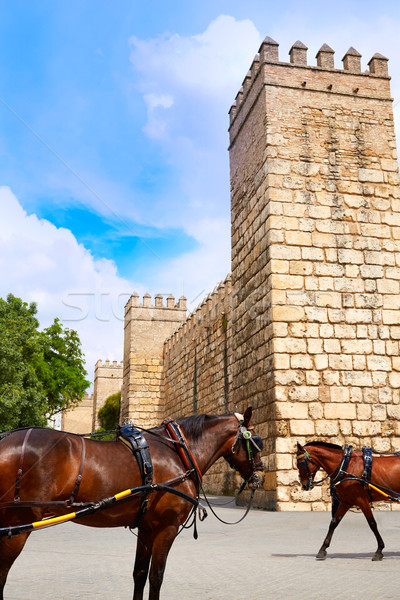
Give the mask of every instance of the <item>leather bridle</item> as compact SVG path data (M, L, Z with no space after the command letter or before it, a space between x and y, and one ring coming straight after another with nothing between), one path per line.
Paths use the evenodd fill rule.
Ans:
M313 480L321 467L310 455L308 451L303 446L303 452L297 455L297 463L301 478L303 476L301 472L302 469L305 468L307 477L308 477L307 490L313 490L314 485L318 485L324 482L329 476L329 474L325 477L318 481ZM310 463L317 467L316 471L313 474L310 469Z
M229 466L235 470L237 469L233 462L233 456L239 451L242 444L243 444L252 472L249 478L245 480L244 485L249 483L253 489L257 489L260 484L260 478L257 471L264 471L264 467L261 460L255 462L255 455L263 450L263 445L261 437L256 435L252 435L253 427L246 427L244 420L239 420L238 430L229 455L224 458L228 462Z

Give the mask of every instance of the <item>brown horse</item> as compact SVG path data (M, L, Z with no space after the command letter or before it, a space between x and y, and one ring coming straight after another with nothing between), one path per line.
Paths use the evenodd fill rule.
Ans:
M348 452L348 459L343 449L338 445L321 442L311 442L304 445L297 444L297 464L301 483L304 490L311 490L315 483L314 479L317 472L321 467L331 479L332 511L332 518L327 535L316 557L323 560L327 554L326 550L330 544L334 531L348 510L353 506L358 506L366 517L367 521L377 540L378 547L372 559L374 561L382 560L384 543L379 533L371 508L371 501L381 501L386 499L398 502L400 493L400 462L398 454L381 455L373 458L371 480L363 478L364 467L362 451Z
M85 458L82 470L82 438L76 435L45 429L32 429L28 440L26 430L18 430L11 433L0 442L0 528L40 521L46 513L46 502L50 504L51 512L57 515L71 513L71 506L58 506L56 502L68 501L76 484L78 472L83 471L81 481L72 506L99 501L124 490L142 485L142 477L137 462L130 449L119 441L108 441L85 440ZM192 505L187 499L164 492L149 493L147 511L138 525L138 538L134 571L134 600L141 600L149 571L149 600L158 600L168 553L180 527L189 515ZM218 458L223 457L249 482L257 480L256 469L260 470L261 464L258 451L249 454L245 441L252 433L249 429L252 409L248 407L242 421L235 415L212 416L202 415L177 419L200 473L204 474ZM175 489L193 498L197 496L198 484L190 477L177 449L177 444L171 441L164 425L147 431L144 435L149 447L153 465L153 482L163 483L173 478ZM131 526L136 522L143 498L134 498L77 520L81 524L94 527L108 527ZM23 549L30 532L24 532L14 537L0 537L0 599L3 600L3 590L10 567ZM17 475L22 466L22 477Z

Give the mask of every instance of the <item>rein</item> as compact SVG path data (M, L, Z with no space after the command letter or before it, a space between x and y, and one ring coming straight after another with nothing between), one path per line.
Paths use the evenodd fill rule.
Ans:
M234 413L239 422L238 431L231 449L232 455L236 453L236 449L239 449L243 440L246 447L247 457L252 469L252 473L249 479L243 482L239 491L238 496L242 492L247 483L251 482L252 484L250 499L245 513L237 521L229 522L224 520L218 516L210 502L202 484L202 476L196 460L182 431L178 424L170 418L164 420L162 424L165 426L168 433L176 444L178 452L185 467L191 471L193 479L197 487L197 499L199 499L200 490L213 515L223 524L232 525L237 524L244 520L251 508L255 492L259 485L259 477L256 472L256 469L263 469L262 461L254 463L254 447L256 452L261 452L262 448L262 442L260 436L252 436L250 429L246 427L241 419L241 415ZM231 468L235 469L231 457L224 457ZM194 522L195 530L197 524Z
M202 475L195 458L189 447L187 440L181 429L177 423L168 417L162 422L171 438L177 445L177 451L186 469L192 472L194 481L198 489L202 483Z
M208 516L205 509L199 502L200 489L211 511L220 522L230 525L240 523L247 515L251 508L255 492L261 482L255 469L264 470L261 460L255 464L255 454L262 451L262 441L260 437L251 435L252 426L248 429L240 415L234 413L239 422L238 431L230 451L233 456L243 443L246 449L246 454L252 471L250 477L244 481L239 490L239 496L247 484L251 484L251 494L247 509L240 519L234 522L227 522L218 516L210 503L202 485L202 475L195 458L189 447L186 437L178 424L170 419L166 419L163 423L169 437L165 437L153 431L140 428L141 430L154 434L168 442L175 444L179 455L186 470L184 474L170 479L162 483L150 483L126 490L97 502L74 502L80 486L86 453L84 435L79 435L82 441L82 452L79 472L70 498L62 501L21 501L19 494L20 485L23 472L24 455L28 440L33 428L26 428L26 432L23 442L13 501L0 503L0 509L36 507L49 508L53 507L72 508L79 508L77 511L56 517L50 517L33 523L4 527L0 528L0 537L5 536L12 537L21 533L34 530L85 517L96 512L111 508L115 503L132 500L138 496L146 496L155 492L167 492L178 496L190 502L193 506L194 537L197 538L196 519L196 507L199 511L199 518L202 522ZM172 487L185 481L190 478L194 480L197 491L196 498ZM224 456L230 466L236 470L232 456ZM10 432L5 432L0 438L7 436Z
M10 539L12 537L22 533L51 526L81 518L112 507L115 503L132 499L139 495L145 495L156 492L167 492L180 497L188 501L193 504L195 508L200 507L204 512L204 519L206 515L204 508L200 505L198 500L170 486L187 478L190 475L186 472L185 475L172 479L160 484L155 483L125 490L119 493L94 503L89 503L83 508L77 511L56 517L52 517L27 524L4 527L0 528L0 537L6 536Z
M237 521L230 522L225 520L218 516L210 502L203 488L202 487L202 492L204 499L215 518L222 523L228 525L234 525L239 523L245 519L249 512L251 508L255 492L258 487L252 487L251 492L250 498L245 512ZM238 494L239 496L243 488L243 483L241 489ZM247 481L243 482L246 486Z

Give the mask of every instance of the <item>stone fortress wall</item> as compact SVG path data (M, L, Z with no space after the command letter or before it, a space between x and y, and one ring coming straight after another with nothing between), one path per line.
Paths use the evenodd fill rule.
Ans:
M361 72L361 55L351 47L344 57L342 71L334 67L333 50L324 44L317 55L317 66L307 65L307 48L299 41L291 47L289 64L279 61L277 42L266 37L231 110L230 143L233 236L232 241L232 286L239 303L233 312L233 395L239 405L257 404L257 422L266 425L266 461L268 470L263 501L266 507L288 510L295 508L325 509L320 487L305 495L299 489L294 461L295 440L302 442L315 438L358 446L372 445L379 450L400 449L399 366L400 191L392 107L386 58L376 53L369 62L369 71Z
M103 406L106 400L109 396L121 391L123 371L123 364L116 361L105 360L105 361L98 360L95 366L93 395L94 399L92 422L92 429L93 431L101 426L98 417L98 412Z
M232 306L231 278L229 275L177 329L166 341L164 347L163 392L164 414L173 418L197 413L220 414L232 412L234 408L231 399L232 375L232 333L231 328ZM233 492L235 475L223 460L217 462L205 477L204 484L209 491L221 493Z
M165 418L163 391L163 357L165 341L186 318L186 299L181 297L176 304L173 295L168 296L165 304L162 294L156 296L153 305L150 294L145 294L141 304L137 293L133 293L125 307L124 336L124 361L122 394L121 403L121 419L131 419L140 427L150 427L158 425Z
M87 392L83 398L76 407L72 408L61 413L61 430L81 434L85 434L90 433L93 429L93 417L96 413L94 407L95 398L93 392L90 396Z
M267 471L263 490L257 493L258 506L275 510L326 510L330 502L320 486L308 494L300 491L295 463L295 443L316 439L357 446L371 445L378 450L400 450L400 188L387 59L378 53L370 59L367 72L361 72L361 55L351 47L343 58L343 69L334 68L334 51L324 43L316 56L316 66L308 66L306 45L296 42L289 51L289 62L280 61L276 41L265 38L230 111L230 149L232 232L232 272L187 319L185 299L143 297L142 304L134 293L126 305L121 420L128 417L141 426L158 425L165 416L176 417L197 412L220 413L254 407L254 426L264 440L264 461ZM205 482L212 491L233 491L234 479L224 466L216 465Z

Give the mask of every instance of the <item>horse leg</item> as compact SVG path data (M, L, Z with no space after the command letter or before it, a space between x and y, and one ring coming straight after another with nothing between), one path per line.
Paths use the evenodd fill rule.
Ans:
M153 542L152 535L139 529L137 542L135 563L133 572L134 588L133 600L143 600L143 594L148 574L152 550Z
M149 600L159 600L160 596L160 590L163 579L167 557L172 544L175 539L178 532L178 526L170 525L157 534L153 544L151 565L149 579L150 587Z
M368 500L363 498L358 504L367 520L369 526L373 532L376 538L378 545L377 549L371 561L378 561L382 560L383 556L382 552L385 545L382 538L379 533L376 521L375 521L370 504L369 504Z
M336 528L348 510L351 507L342 503L338 503L332 513L332 517L326 537L316 557L319 560L324 560L327 554L326 550L329 546L334 532Z
M22 550L29 535L29 533L24 533L9 539L5 537L0 539L0 600L3 600L4 596L3 597L4 588L10 568Z

